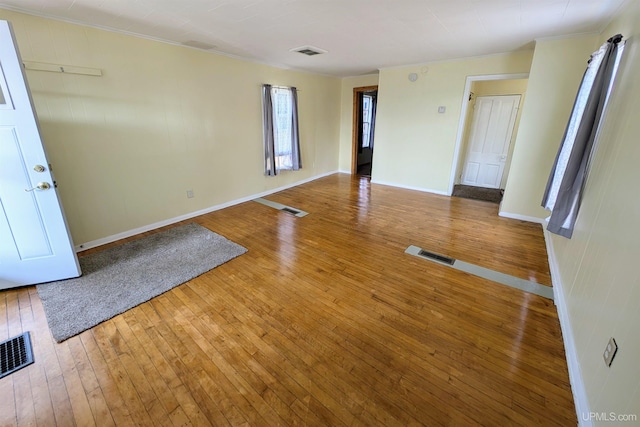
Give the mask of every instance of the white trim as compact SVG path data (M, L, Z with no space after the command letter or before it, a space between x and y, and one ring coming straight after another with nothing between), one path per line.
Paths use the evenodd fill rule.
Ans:
M346 174L351 175L352 175L352 172L349 170L339 170L338 173Z
M534 38L535 43L542 41L548 41L561 40L579 37L592 36L598 36L605 30L608 24L597 31L567 34L552 36ZM611 15L615 16L616 14Z
M439 190L430 189L421 187L409 186L388 182L371 179L371 183L399 188L418 191L423 192L431 193L439 195L450 196L447 192Z
M455 178L458 171L458 166L460 159L462 142L466 121L467 113L469 102L469 97L471 90L472 83L475 81L513 80L514 79L524 79L529 77L529 73L518 73L514 74L506 74L484 75L467 76L462 101L462 106L459 121L455 145L452 165L448 190L448 195L452 195L455 182Z
M502 217L520 220L530 222L536 223L544 225L545 223L545 219L536 217L512 213L501 211L500 211L498 216Z
M593 422L589 419L585 420L584 415L590 413L589 405L585 387L582 377L579 360L576 350L574 337L566 302L564 295L563 286L555 253L550 234L543 225L546 246L554 293L554 301L556 305L564 344L570 382L579 426L585 427L589 427L593 426ZM546 220L542 222L546 225Z
M119 233L99 239L74 246L77 253L78 252L110 243L145 232L202 215L259 198L313 181L339 172L337 171L333 171L319 175L260 193L244 197L227 202L200 210L158 222Z

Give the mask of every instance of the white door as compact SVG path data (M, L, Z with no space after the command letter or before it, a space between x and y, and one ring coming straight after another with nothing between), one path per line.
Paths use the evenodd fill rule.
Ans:
M508 96L483 96L477 98L463 171L461 184L475 186L491 188L500 188L514 128L521 95L510 95Z
M0 289L76 277L80 274L78 262L68 230L39 132L38 125L20 58L10 25L7 21L0 21L0 223Z

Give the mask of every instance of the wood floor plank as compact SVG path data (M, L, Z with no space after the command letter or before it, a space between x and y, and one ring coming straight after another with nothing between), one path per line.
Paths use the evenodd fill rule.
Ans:
M171 393L166 393L166 387L156 370L151 367L142 350L136 345L137 340L124 320L122 316L116 316L111 322L113 328L111 341L141 400L148 414L156 425L169 425L170 420L168 415L176 409L177 404Z
M199 426L208 426L210 423L186 390L184 385L159 349L146 333L134 311L123 314L123 319L139 343L136 349L137 354L145 353L143 364L145 375L152 383L160 400L170 414L170 418L174 426L193 424Z
M60 375L48 378L48 385L49 391L52 401L52 405L54 410L55 420L55 424L59 426L75 426L76 424L72 407L63 375L61 373Z
M220 356L232 365L244 379L265 401L270 408L293 424L300 424L301 420L289 408L296 397L284 387L260 364L253 359L251 352L247 352L236 340L235 336L228 334L218 325L199 309L198 299L187 297L188 286L176 288L173 292L184 303L190 313L185 313L186 321L195 326L205 339L200 344L204 351L210 354L215 351L219 352Z
M29 371L32 397L35 413L36 425L43 426L51 424L51 420L55 420L55 414L49 388L47 383L45 366L37 364L35 364L30 367Z
M10 376L0 379L0 396L4 396L0 401L0 425L7 426L17 425L17 420L15 396L15 392L13 386L13 378Z
M115 424L97 377L90 360L85 347L79 336L75 339L67 340L69 349L75 363L77 372L87 397L87 402L96 425L110 426Z
M88 426L95 425L95 420L91 411L86 391L83 386L82 381L69 347L69 341L56 345L56 350L62 371L67 392L72 409L75 422L77 426Z
M170 313L177 322L174 326L182 343L190 349L192 358L202 358L206 354L208 360L214 363L203 365L203 371L212 382L209 387L215 383L216 392L220 387L228 395L231 406L241 412L250 424L265 423L269 425L276 425L281 422L278 416L256 397L257 393L242 377L222 356L214 347L205 344L204 336L191 325L172 305L174 299L170 300L165 294L156 299L165 313Z
M251 201L199 216L163 229L194 221L249 249L246 254L60 344L53 341L36 287L0 291L0 339L30 331L37 363L0 380L0 425L82 425L253 426L560 425L577 424L556 308L552 301L403 253L409 244L550 287L551 281L541 225L498 217L497 205L371 184L368 180L336 174L270 195L268 199L310 212L302 219ZM83 256L123 243L116 242L79 254ZM161 230L153 230L123 241L129 241Z
M122 396L124 405L126 405L128 414L135 423L150 424L153 422L142 401L138 394L135 386L128 374L123 362L112 344L111 340L117 332L113 324L108 321L93 328L92 332L103 358L110 373L111 378L115 381L118 391Z
M15 411L18 426L35 425L36 414L32 396L31 383L29 376L29 372L26 368L18 371L12 374L13 378L15 399Z
M203 356L196 357L190 353L189 348L180 341L172 324L168 325L164 323L154 323L158 326L145 328L150 338L165 356L183 382L199 408L213 425L230 425L230 419L239 424L246 420L237 410L230 401L215 384L198 363ZM153 324L147 316L160 318L163 308L155 299L148 304L144 304L136 314L137 319L147 325Z
M123 397L118 390L116 383L108 368L108 364L104 358L99 348L92 331L84 331L79 337L92 366L97 381L110 413L112 421L117 425L130 425L134 423ZM99 421L109 425L108 418L104 420Z
M0 342L4 342L6 340L10 338L9 333L9 319L8 315L9 305L8 296L10 293L9 291L0 292Z
M7 331L7 338L12 338L23 333L22 324L20 316L18 294L24 292L24 289L20 289L16 290L3 291L6 293L7 315L7 322L4 329Z
M320 373L314 371L312 367L318 365L318 361L313 355L303 351L299 346L274 329L268 334L267 332L277 322L263 311L258 310L262 315L254 316L249 312L236 314L248 327L257 328L251 330L252 336L259 336L263 342L256 340L251 342L269 354L271 358L278 358L281 365L294 382L286 381L292 389L296 389L296 383L309 393L316 398L317 402L327 407L330 412L337 413L350 422L353 420L353 413L361 413L361 408L357 406L357 401L344 399L342 406L339 401L340 390L328 385ZM242 296L234 295L237 299L229 297L223 297L228 304L239 306L243 305ZM286 326L280 324L277 328L282 331L286 330ZM333 423L341 423L338 417ZM240 328L240 325L233 325L234 329ZM274 354L273 349L277 349L278 354ZM321 380L315 377L320 376ZM330 415L325 413L325 417Z
M362 411L362 406L358 402L348 398L348 393L351 389L350 385L345 384L343 379L335 379L329 384L325 378L330 378L328 370L314 352L314 348L308 349L300 339L298 335L293 334L289 327L266 313L267 311L271 312L271 309L267 309L258 316L253 317L254 322L263 320L267 320L263 328L268 329L270 325L279 328L281 334L272 336L263 335L263 338L276 338L278 343L278 347L282 349L282 344L285 344L285 348L291 349L291 352L286 353L288 358L292 358L292 354L297 354L303 356L300 361L299 367L305 372L306 376L313 376L317 375L324 380L318 382L317 386L325 392L320 394L313 393L319 401L326 401L329 409L342 414L343 417L349 417L355 415L361 415ZM336 395L340 400L341 405L336 405L333 400L327 400L325 396ZM235 304L242 300L242 295L235 294L236 299ZM255 298L252 302L257 304L266 303ZM228 286L227 291L232 292L232 288ZM234 299L229 302L234 304ZM317 348L322 349L320 344ZM403 414L399 414L401 418Z
M351 377L359 379L349 387L374 390L385 389L399 381L402 375L394 375L385 377L383 383L376 383L379 370L386 370L390 362L389 358L383 358L384 362L380 363L368 353L361 351L348 340L352 337L346 335L341 337L333 333L337 325L330 322L326 312L319 309L314 316L310 316L314 323L310 325L300 318L295 318L294 326L286 328L283 334L309 352L316 348L316 354L324 360L334 362L336 371L341 368L346 377ZM384 407L405 424L410 424L413 420L403 412L402 407L406 400L398 395L396 399L383 398L379 400L379 406ZM332 347L326 345L330 342L338 345L339 351L327 350ZM347 388L335 382L331 385L339 390ZM308 310L317 310L316 306L305 304ZM325 328L320 335L314 331L320 327ZM430 412L439 412L438 406L434 405ZM439 419L447 418L449 414L441 413ZM319 373L326 376L328 372L323 370ZM310 337L315 338L306 345ZM388 406L394 402L396 406ZM290 314L295 317L295 312ZM377 415L382 418L382 413ZM323 323L329 323L325 327ZM266 298L263 294L261 298Z
M0 425L15 425L17 422L16 406L13 376L6 376L0 380L0 396L7 396L4 398L0 399ZM4 291L0 296L0 343L12 338L10 328L12 320L11 312L15 315L16 303L14 299L15 291Z

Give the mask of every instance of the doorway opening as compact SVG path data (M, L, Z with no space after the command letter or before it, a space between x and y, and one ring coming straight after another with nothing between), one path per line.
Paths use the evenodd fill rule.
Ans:
M513 75L479 76L468 76L459 125L455 154L455 161L450 182L449 194L456 196L490 201L499 203L505 189L524 99L528 82L528 74L517 74Z
M369 86L365 87L354 88L353 109L353 115L352 170L352 175L371 176L374 144L375 127L377 103L377 96L378 86Z

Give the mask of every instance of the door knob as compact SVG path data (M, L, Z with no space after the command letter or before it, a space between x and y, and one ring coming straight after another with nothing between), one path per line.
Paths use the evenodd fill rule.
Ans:
M28 192L38 189L39 190L46 190L51 188L51 186L49 183L45 182L39 182L36 186L30 189L26 189L23 191Z

